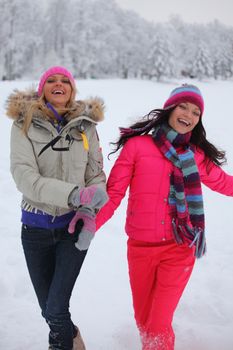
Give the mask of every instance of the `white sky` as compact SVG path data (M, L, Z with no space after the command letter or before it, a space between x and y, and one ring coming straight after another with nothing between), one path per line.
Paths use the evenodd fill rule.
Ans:
M184 22L188 22L207 23L217 19L224 24L233 26L233 0L161 0L115 0L122 8L127 9L133 10L148 20L151 20L157 22L163 22L169 20L171 15L180 15Z

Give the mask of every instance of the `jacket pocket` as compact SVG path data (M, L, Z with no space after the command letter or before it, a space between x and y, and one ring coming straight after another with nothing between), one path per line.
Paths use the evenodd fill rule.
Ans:
M42 144L46 144L50 142L53 138L53 137L52 133L47 130L46 129L36 125L37 124L32 124L28 131L28 136L30 140L34 143Z
M98 173L102 171L103 167L103 157L101 148L99 148L95 150L95 152L90 155L89 154L88 163L91 169L94 173Z
M156 200L154 196L155 195L145 194L142 196L137 196L137 198L130 198L128 202L127 215L127 225L131 225L131 228L138 229L147 229L151 230L155 229L156 206L157 201Z

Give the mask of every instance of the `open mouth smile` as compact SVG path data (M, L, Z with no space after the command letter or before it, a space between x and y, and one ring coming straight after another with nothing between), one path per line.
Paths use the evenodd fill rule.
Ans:
M179 123L187 127L191 126L191 123L188 121L184 119L180 118L177 119Z
M66 93L62 90L55 89L57 90L53 90L52 93L52 94L57 95L63 95Z

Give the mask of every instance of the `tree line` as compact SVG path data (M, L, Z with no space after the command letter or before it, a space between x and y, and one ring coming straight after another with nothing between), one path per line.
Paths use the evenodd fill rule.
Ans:
M114 0L52 0L48 1L22 0L0 0L0 41L1 45L0 56L0 80L11 80L21 78L37 78L40 73L51 65L64 65L73 72L76 78L136 78L155 79L159 80L172 78L187 77L202 79L210 78L219 79L228 79L233 77L233 27L224 25L217 21L206 24L188 24L179 17L175 16L165 23L153 23L145 20L134 12L121 9Z

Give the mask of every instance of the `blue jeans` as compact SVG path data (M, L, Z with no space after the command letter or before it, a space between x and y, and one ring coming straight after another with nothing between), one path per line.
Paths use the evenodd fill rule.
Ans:
M23 224L21 238L27 265L32 283L34 287L43 316L50 327L49 342L52 350L72 350L73 346L73 339L76 335L77 331L71 319L69 308L69 302L74 285L77 278L86 255L87 251L79 251L74 244L77 241L78 231L73 235L68 233L67 228L57 229L47 229L31 227Z

